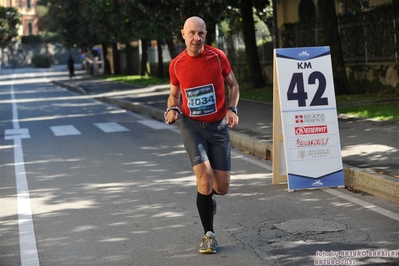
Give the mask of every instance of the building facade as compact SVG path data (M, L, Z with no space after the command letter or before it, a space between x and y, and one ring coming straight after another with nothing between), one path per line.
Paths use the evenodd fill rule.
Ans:
M275 0L276 4L277 24L278 28L280 28L286 23L294 23L311 19L317 17L317 0ZM337 14L343 14L345 9L345 5L348 6L353 5L353 0L335 0L336 10ZM395 2L397 0L369 0L370 5L372 6Z
M0 0L0 6L7 7L12 7L17 9L21 16L21 23L18 36L38 35L39 31L38 23L37 4L37 0Z

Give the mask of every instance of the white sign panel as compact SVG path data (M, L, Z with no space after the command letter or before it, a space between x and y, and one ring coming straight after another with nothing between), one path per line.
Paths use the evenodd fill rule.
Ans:
M309 47L301 48L275 49L275 56L281 111L287 168L289 190L338 186L343 186L344 182L338 124L330 52L329 47Z

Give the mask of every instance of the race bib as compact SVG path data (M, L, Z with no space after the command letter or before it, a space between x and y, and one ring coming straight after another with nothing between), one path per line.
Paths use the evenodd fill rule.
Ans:
M211 114L217 112L216 105L216 100L214 88L213 84L203 86L194 88L186 89L185 92L187 99L188 108L190 112L190 116L201 116Z

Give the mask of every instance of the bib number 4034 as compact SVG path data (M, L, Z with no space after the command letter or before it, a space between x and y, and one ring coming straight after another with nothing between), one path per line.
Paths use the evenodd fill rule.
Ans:
M297 101L299 107L305 107L308 96L307 92L305 91L305 87L303 73L293 73L293 74L287 93L287 100L292 101ZM310 106L319 106L328 105L328 97L323 97L326 87L326 79L324 75L319 71L315 71L310 74L308 78L307 84L311 85L316 84L316 79L318 82L318 86L315 94L313 98L310 103Z

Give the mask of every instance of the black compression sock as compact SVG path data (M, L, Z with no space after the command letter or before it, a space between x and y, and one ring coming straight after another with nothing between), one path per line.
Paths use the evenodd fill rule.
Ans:
M197 193L197 199L196 201L199 214L204 230L204 234L209 231L210 231L214 232L213 227L213 209L212 194L208 195L204 195L198 192Z

